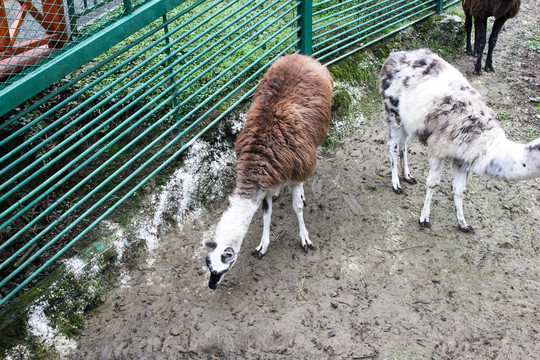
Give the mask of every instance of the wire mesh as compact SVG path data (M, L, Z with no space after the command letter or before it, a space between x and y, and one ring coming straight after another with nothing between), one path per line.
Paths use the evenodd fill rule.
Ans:
M90 35L123 15L127 9L138 5L138 3L131 4L132 1L116 0L0 0L0 90L20 78L22 72L31 71L43 61L49 59L65 51L72 42Z

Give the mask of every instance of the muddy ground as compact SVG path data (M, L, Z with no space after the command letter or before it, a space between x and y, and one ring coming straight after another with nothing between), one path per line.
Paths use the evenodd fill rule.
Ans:
M443 182L432 203L432 229L422 230L417 223L424 196L427 172L425 148L415 141L410 144L411 171L420 182L416 185L403 184L405 195L397 195L392 191L383 112L381 108L362 120L354 136L321 155L314 175L305 185L307 202L305 221L317 249L306 254L301 250L296 217L291 207L290 190L281 194L274 207L269 251L261 261L249 254L258 245L262 231L262 213L257 213L246 237L237 263L216 292L207 288L208 274L204 260L207 251L201 244L203 239L211 238L213 228L227 205L226 200L185 224L182 230L164 229L152 263L143 258L130 270L128 280L111 292L105 304L92 313L77 341L79 346L68 357L72 359L279 359L536 359L540 351L540 179L515 183L494 181L474 176L469 177L464 214L476 233L466 234L458 231L451 191L451 172L448 164ZM540 1L523 1L520 15L505 25L494 55L495 72L473 77L473 58L463 55L451 61L488 100L510 138L523 143L538 135L537 105L528 98L540 96L540 53L531 48L530 36L539 33Z

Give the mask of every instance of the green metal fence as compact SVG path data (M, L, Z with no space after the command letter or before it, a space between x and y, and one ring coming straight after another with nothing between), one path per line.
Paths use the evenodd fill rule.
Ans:
M133 3L126 1L114 8L122 11L86 21L84 26L77 26L90 11L106 8L105 1L79 13L69 11L70 0L67 4L70 28L70 43L51 57L4 83L0 95L0 115L4 115L0 127L0 306L43 276L75 245L84 244L92 228L133 196L149 180L165 168L179 166L182 152L253 93L259 79L274 60L284 54L298 52L312 55L326 64L330 64L458 1L323 1L317 2L292 0L228 1L208 1L152 0ZM41 90L40 96L30 98Z

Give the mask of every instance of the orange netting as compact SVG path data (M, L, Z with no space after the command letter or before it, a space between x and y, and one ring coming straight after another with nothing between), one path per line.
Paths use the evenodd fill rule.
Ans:
M67 22L62 0L0 0L0 79L20 71L44 59L58 49L63 47L68 39ZM29 14L32 19L33 26L23 26Z

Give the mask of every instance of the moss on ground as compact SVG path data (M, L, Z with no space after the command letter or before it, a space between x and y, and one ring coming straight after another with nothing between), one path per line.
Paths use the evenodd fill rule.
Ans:
M114 239L108 238L91 244L78 258L83 266L79 267L67 264L59 268L33 289L25 292L0 312L0 358L9 357L13 359L53 359L59 356L56 350L42 340L31 334L28 327L30 313L36 306L41 308L48 321L46 325L52 329L58 334L70 339L79 333L84 323L86 313L102 303L107 292L112 288L116 278L111 268L113 263L114 251L111 251L111 245Z

